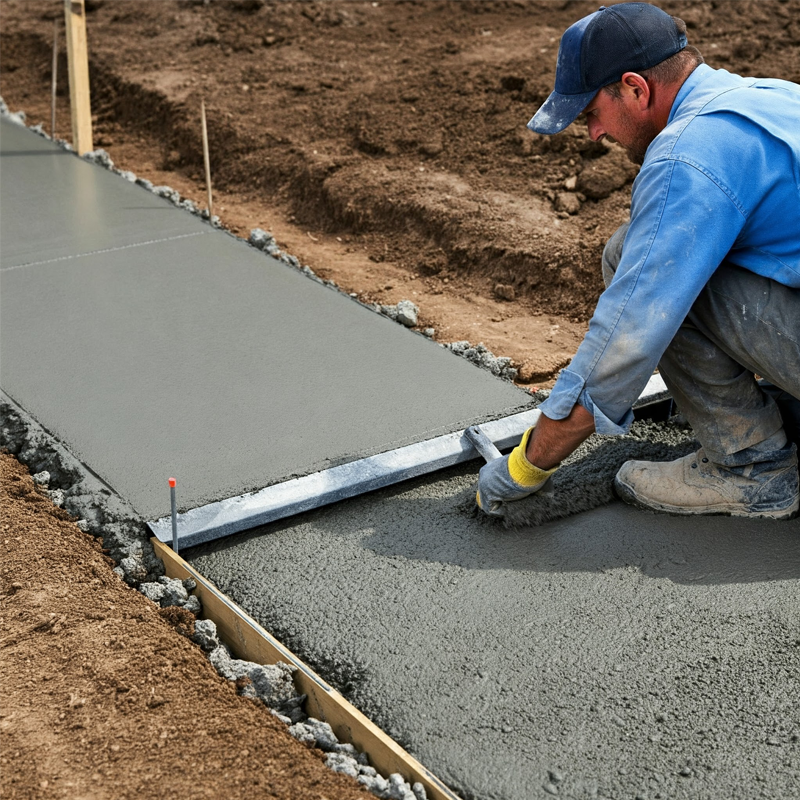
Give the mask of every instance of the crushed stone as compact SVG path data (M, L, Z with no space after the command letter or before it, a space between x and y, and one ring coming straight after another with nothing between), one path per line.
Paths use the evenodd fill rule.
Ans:
M294 722L299 722L306 718L301 708L307 696L296 694L293 677L296 668L283 662L278 662L273 665L263 665L232 657L226 645L221 644L209 653L209 659L219 674L226 679L236 683L240 695L260 700L270 709L274 709Z
M31 476L34 483L40 486L45 487L49 486L50 480L50 474L48 470L43 470Z
M409 300L402 300L397 303L396 310L398 322L406 327L413 327L417 326L419 310L418 306Z
M212 620L198 619L195 624L195 629L191 639L205 651L210 652L216 649L220 644L215 624Z
M482 343L471 345L467 340L449 343L442 345L452 352L464 358L479 367L487 370L501 379L512 382L517 378L518 370L512 366L512 358L496 356Z
M47 493L52 503L58 507L63 508L66 498L64 490L57 488L52 490L48 489Z

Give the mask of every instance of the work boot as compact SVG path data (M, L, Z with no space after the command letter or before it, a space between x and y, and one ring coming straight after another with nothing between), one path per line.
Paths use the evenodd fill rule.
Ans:
M793 517L800 506L800 493L798 473L797 448L794 444L765 455L765 460L743 466L727 467L712 463L702 447L698 452L670 462L627 461L619 470L615 479L615 489L619 497L631 505L650 510L681 515L723 515L785 519Z

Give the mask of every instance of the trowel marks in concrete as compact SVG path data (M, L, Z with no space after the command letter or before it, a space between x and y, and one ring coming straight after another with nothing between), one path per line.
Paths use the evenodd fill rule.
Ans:
M119 177L63 151L30 132L0 122L0 148L3 157L0 346L3 390L146 519L153 520L170 513L167 477L178 479L178 503L182 511L354 460L462 429L469 425L519 412L533 404L530 395L325 286Z
M323 509L186 553L192 564L347 693L358 706L467 799L528 800L556 795L571 798L653 798L723 800L742 797L796 798L800 768L800 522L753 521L721 517L693 519L643 513L619 502L540 527L512 529L484 524L464 514L463 503L474 496L478 461L459 468Z
M699 447L688 430L675 424L662 424L644 421L635 421L628 435L620 437L605 437L594 435L581 445L562 465L552 478L553 494L538 494L507 505L504 521L509 528L536 525L566 517L609 503L614 499L613 488L614 476L626 460L669 461L695 451Z

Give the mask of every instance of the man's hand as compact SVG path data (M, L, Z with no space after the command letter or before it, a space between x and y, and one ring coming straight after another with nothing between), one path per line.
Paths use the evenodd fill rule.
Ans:
M479 486L476 498L478 506L486 513L492 516L503 516L505 512L505 502L519 500L541 489L557 467L547 470L540 469L529 462L525 453L534 428L529 428L524 434L520 443L509 455L491 461L484 465L479 474Z
M561 461L594 431L594 418L586 409L576 404L566 419L554 420L542 415L535 428L528 429L519 444L509 455L487 463L480 471L478 492L476 496L477 505L490 516L504 516L506 502L522 499L542 489Z

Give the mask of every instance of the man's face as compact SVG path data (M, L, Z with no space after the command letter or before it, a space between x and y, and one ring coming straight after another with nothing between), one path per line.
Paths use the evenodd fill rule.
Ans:
M643 163L646 151L658 132L651 118L644 112L636 101L636 97L623 87L622 96L617 97L601 89L583 112L587 125L589 136L594 141L599 141L606 137L621 144L631 161L639 165Z

